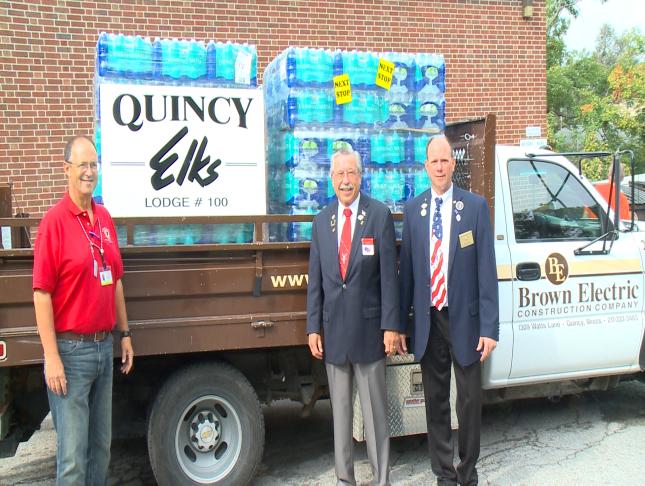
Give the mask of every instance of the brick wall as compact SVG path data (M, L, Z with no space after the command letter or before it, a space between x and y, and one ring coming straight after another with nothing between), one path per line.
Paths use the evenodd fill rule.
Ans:
M91 133L93 125L92 90L95 45L100 31L166 37L177 37L254 43L258 46L259 74L275 55L289 45L365 50L443 53L446 59L447 122L494 112L498 117L498 142L515 144L523 136L525 125L539 125L546 131L545 0L534 0L534 17L522 19L521 0L344 0L236 0L211 2L156 0L107 1L53 0L5 1L0 2L0 184L12 181L15 195L15 208L39 217L66 190L62 172L62 151L65 139L72 134Z

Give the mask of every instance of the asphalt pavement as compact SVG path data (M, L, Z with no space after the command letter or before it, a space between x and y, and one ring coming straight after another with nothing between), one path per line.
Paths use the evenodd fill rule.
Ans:
M645 485L645 383L641 381L628 381L611 390L565 397L556 402L543 399L520 400L485 407L483 414L481 456L478 465L480 485L558 486ZM253 483L260 486L285 485L334 486L335 482L333 460L332 419L328 401L321 401L316 406L312 415L306 419L299 416L300 404L280 401L265 409L266 439L264 458ZM50 419L46 419L41 429L25 444L21 444L15 458L0 459L0 485L27 485L42 486L54 484L55 468L55 436ZM423 435L392 439L392 484L404 486L435 484L427 453L427 441ZM149 466L145 439L113 442L110 485L129 486L155 485L154 477ZM370 474L364 443L357 443L355 449L356 474L359 484L368 485Z

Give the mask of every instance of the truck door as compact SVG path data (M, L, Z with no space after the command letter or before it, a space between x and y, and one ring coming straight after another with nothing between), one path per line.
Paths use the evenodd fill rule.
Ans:
M607 254L576 254L576 250L607 232L604 210L589 190L589 184L581 181L574 168L566 159L511 159L507 163L509 191L505 195L505 203L511 207L512 229L508 231L513 272L512 301L514 346L509 383L517 383L618 373L637 366L642 333L643 277L639 246L629 233L619 233ZM601 250L601 241L591 245L588 249Z

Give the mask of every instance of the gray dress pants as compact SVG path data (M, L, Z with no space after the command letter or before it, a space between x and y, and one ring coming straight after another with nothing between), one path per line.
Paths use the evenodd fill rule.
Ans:
M347 363L342 365L326 364L333 414L335 467L338 485L356 485L354 472L352 424L353 420L353 382L356 381L364 423L368 457L372 467L373 477L372 484L376 486L389 486L389 432L387 418L387 405L385 381L385 358L371 363Z

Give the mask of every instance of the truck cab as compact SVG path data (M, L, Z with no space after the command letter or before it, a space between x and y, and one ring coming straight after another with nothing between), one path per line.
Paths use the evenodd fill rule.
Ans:
M522 147L496 146L495 171L494 225L500 301L500 343L484 371L485 389L620 375L640 371L643 367L643 307L644 301L643 260L645 233L614 228L613 213L591 184L567 158L545 151L530 154Z

